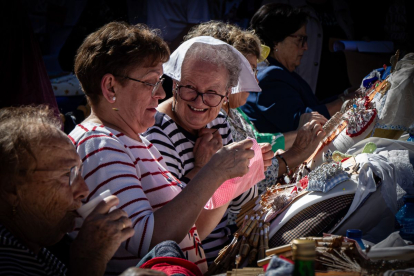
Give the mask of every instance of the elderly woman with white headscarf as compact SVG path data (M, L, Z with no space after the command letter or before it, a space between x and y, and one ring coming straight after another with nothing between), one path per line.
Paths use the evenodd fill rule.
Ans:
M254 73L248 60L238 51L233 47L222 41L208 36L199 36L184 42L171 56L170 60L164 66L164 73L173 79L173 97L161 104L155 117L155 125L144 134L161 152L170 171L184 183L188 183L208 161L214 153L224 145L229 145L232 141L231 131L227 123L227 116L219 112L223 104L229 102L230 93L234 94L245 91L261 91L257 84ZM243 205L258 195L258 189L256 184L224 206L209 212L215 212L217 216L223 215L219 224L207 238L202 241L208 262L212 262L219 252L230 240L229 234L236 230L234 225L228 225L228 217L238 213ZM261 144L264 164L266 168L273 163L275 168L279 168L277 174L281 175L289 169L284 164L279 166L280 157L274 157L270 143ZM308 131L307 142L311 140L317 141L322 135L320 126L312 125L313 129ZM285 159L292 164L299 158L298 153L294 149L285 155Z
M224 115L219 113L223 103L228 101L229 93L244 91L260 91L249 63L243 55L233 47L224 42L211 37L195 37L183 43L171 56L169 61L164 64L164 73L173 79L173 97L161 104L155 117L155 125L147 130L144 136L153 143L162 154L170 172L183 183L189 183L193 178L207 163L215 152L221 148L232 143L232 136ZM203 246L208 262L214 260L218 253L232 238L228 236L235 231L235 225L227 227L228 211L238 212L243 204L249 201L258 195L257 187L253 186L232 201L216 209L206 212L220 222L210 235L203 242ZM262 144L263 166L267 168L271 163L273 155L270 144Z

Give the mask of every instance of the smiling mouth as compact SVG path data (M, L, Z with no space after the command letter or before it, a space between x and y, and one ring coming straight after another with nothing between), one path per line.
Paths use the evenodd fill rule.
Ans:
M191 110L198 112L204 112L208 110L209 109L199 109L195 108L190 105L188 105Z

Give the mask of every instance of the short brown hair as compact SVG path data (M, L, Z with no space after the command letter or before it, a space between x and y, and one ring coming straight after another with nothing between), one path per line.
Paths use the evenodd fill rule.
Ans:
M241 30L240 28L236 26L231 24L218 21L211 21L203 23L196 26L194 26L184 38L185 41L195 37L202 36L210 36L223 41L232 46L242 53L244 56L251 54L255 55L259 60L260 56L261 46L259 38L254 34L248 31Z
M0 109L0 187L6 182L13 183L20 176L26 177L29 172L36 167L36 158L34 152L34 148L41 145L52 135L61 128L61 122L54 114L53 110L46 106L27 106L23 107L11 107Z
M75 73L81 84L84 92L90 100L92 104L98 103L101 92L100 86L102 77L108 73L119 75L127 75L128 71L134 66L138 65L145 66L153 66L159 62L164 62L168 61L170 53L167 44L157 34L155 30L151 30L144 24L133 25L123 22L112 22L107 24L88 36L84 41L78 50L75 62ZM127 80L119 78L120 83L122 84Z

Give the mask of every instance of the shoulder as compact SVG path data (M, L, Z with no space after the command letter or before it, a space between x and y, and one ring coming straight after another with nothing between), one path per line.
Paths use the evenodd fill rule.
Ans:
M227 144L232 142L231 130L228 124L227 119L227 115L225 115L221 110L218 115L213 121L208 124L207 123L207 128L211 128L218 129L218 130L221 135L223 139L223 145L227 145Z
M83 124L78 124L72 132L68 136L72 142L75 146L77 148L88 141L95 140L93 141L99 140L116 142L119 141L119 137L124 136L124 133L115 132L111 131L103 125L100 125L92 123L81 123Z
M259 70L258 76L259 82L265 81L276 80L282 80L291 79L292 77L291 73L283 68L279 66L275 65L269 65L269 66L260 71Z

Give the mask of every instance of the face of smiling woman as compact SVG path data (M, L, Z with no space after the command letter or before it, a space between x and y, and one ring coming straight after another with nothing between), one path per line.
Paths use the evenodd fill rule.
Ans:
M181 73L181 81L177 83L182 86L190 86L197 91L201 93L216 93L223 96L227 94L228 73L225 67L220 67L214 64L205 61L192 59L192 60L184 61ZM209 107L203 103L201 96L198 96L195 101L184 101L176 92L175 97L176 101L175 110L175 116L179 125L191 133L196 134L198 130L205 127L205 126L216 118L221 108L224 98L217 107Z

